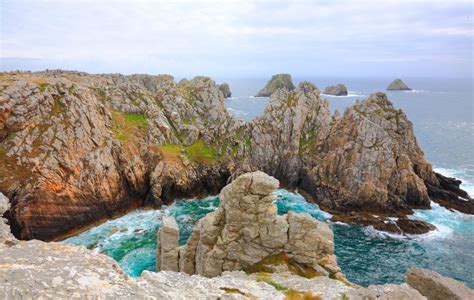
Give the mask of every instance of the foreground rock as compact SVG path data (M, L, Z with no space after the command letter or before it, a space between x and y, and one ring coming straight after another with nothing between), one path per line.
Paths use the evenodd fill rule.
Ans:
M433 271L419 268L413 268L408 270L405 275L405 279L408 284L430 300L446 300L444 299L463 300L474 299L474 290L468 288L465 284L448 277L445 277Z
M340 96L344 96L348 95L348 92L346 87L342 84L338 84L335 86L329 86L325 88L324 93L324 94L329 95Z
M390 90L413 90L407 86L401 79L395 79L394 81L390 83L388 87L385 89Z
M247 268L269 256L284 251L288 257L299 263L336 277L343 278L334 255L333 235L327 224L319 221L306 214L298 214L290 212L288 215L278 216L276 206L272 203L277 197L272 193L279 185L278 181L262 172L257 171L239 176L230 184L223 188L219 196L220 201L218 209L214 212L210 213L198 222L186 245L180 251L180 271L210 277L218 276L225 271L239 270Z
M223 94L225 99L226 98L231 97L232 93L231 94L230 88L228 84L229 83L223 83L219 85L219 89Z
M273 93L279 89L284 89L290 91L294 90L295 88L290 74L277 74L272 76L271 80L266 84L264 88L257 93L256 97L268 97L272 95Z

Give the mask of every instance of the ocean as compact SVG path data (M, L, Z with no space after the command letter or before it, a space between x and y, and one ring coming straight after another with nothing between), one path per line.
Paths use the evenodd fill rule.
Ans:
M474 216L447 210L433 202L431 210L416 210L412 217L433 223L439 229L423 235L397 235L381 232L372 228L329 222L330 215L320 210L318 206L307 202L301 195L278 189L276 204L280 215L288 211L305 212L320 220L328 222L334 232L335 251L342 270L350 281L362 285L402 282L407 268L415 266L424 267L465 282L474 289ZM440 79L402 78L413 91L399 91L387 92L389 98L397 108L403 109L413 124L418 142L425 153L425 158L433 164L435 170L445 175L457 177L463 181L462 187L474 197L474 135L473 84L470 79ZM65 244L88 246L96 252L104 253L116 259L125 272L133 276L139 276L143 270L155 270L156 258L156 231L160 225L160 219L163 214L173 215L177 219L181 235L180 244L185 243L195 223L206 214L216 209L218 205L218 196L202 199L187 200L177 199L171 206L156 210L137 210L117 219L108 221L64 241ZM229 111L238 118L248 121L263 113L269 98L251 97L265 84L267 79L228 80L233 96L225 100ZM335 78L326 79L311 78L306 80L311 81L322 90L328 85L344 83L349 91L349 95L340 97L321 95L329 100L331 109L343 112L346 107L376 91L384 91L391 79ZM296 84L302 79L295 78Z

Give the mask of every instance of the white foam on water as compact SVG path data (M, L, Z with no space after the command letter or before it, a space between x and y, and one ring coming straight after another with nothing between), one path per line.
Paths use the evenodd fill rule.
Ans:
M339 96L327 94L321 93L322 96L324 96L332 98L350 98L359 97L364 98L362 97L367 97L367 95L356 93L358 92L353 92L349 91L348 95Z
M474 198L474 180L470 180L466 178L466 172L472 171L473 170L469 168L465 168L461 170L460 170L445 168L440 168L434 167L434 171L443 175L447 177L453 177L462 181L460 188L464 190L468 193L471 198Z

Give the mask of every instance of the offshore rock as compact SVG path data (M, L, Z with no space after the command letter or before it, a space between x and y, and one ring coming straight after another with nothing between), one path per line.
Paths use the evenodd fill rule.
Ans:
M232 94L228 83L227 84L226 82L221 84L219 85L219 89L223 94L225 99L226 98L231 97Z
M173 217L165 216L162 219L161 225L158 231L157 244L158 242L157 257L157 270L162 271L179 271L178 264L179 238L179 230L178 225L176 221Z
M268 97L272 95L273 93L279 89L284 89L290 91L295 89L295 86L293 84L292 79L290 74L275 74L277 75L273 75L270 81L268 81L264 88L257 93L256 97Z
M333 234L328 225L313 218L307 214L290 213L278 217L276 207L272 202L277 198L272 192L279 186L278 180L258 171L239 176L230 184L223 188L219 196L220 202L217 211L210 213L200 220L194 229L186 245L180 249L180 271L192 274L198 274L208 277L218 276L225 271L240 270L251 266L271 255L284 251L288 257L301 264L318 269L322 267L335 276L341 276L334 254Z
M329 95L340 96L344 96L348 95L348 92L346 87L342 84L338 84L335 86L329 86L325 88L324 93L324 94Z
M401 79L395 79L394 81L390 83L388 87L385 89L390 90L413 90L407 86Z
M446 299L461 300L474 299L474 290L468 288L465 284L451 278L443 276L433 271L420 268L410 268L405 275L405 281L412 287L416 289L430 300L442 300Z

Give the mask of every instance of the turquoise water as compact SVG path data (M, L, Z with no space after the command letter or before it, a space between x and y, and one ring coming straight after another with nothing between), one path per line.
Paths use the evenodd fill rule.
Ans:
M335 250L339 264L349 280L361 285L394 282L402 282L406 269L412 266L426 267L466 282L472 287L474 286L474 255L472 251L474 236L474 217L455 212L451 212L433 203L433 210L417 210L412 217L432 222L440 230L420 236L410 236L392 235L377 231L369 227L353 226L330 222L335 238ZM188 200L179 200L169 207L164 207L162 211L153 210L149 211L137 210L122 217L105 223L64 241L64 243L72 245L95 246L93 251L107 254L117 260L126 273L132 276L139 276L143 270L155 270L156 260L156 232L159 227L162 214L173 215L177 220L180 230L180 244L184 244L191 234L193 226L199 219L218 207L218 197L209 197L204 199ZM278 189L276 203L279 215L291 211L308 213L315 218L327 222L331 215L319 209L317 205L306 202L301 195Z

